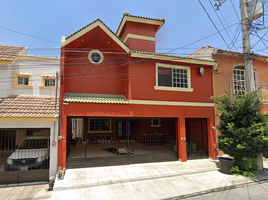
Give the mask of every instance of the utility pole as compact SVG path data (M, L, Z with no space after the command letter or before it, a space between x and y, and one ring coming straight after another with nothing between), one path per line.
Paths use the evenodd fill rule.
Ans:
M240 0L241 23L242 28L243 46L243 52L245 67L246 91L248 92L252 92L256 90L255 85L253 67L252 56L250 40L250 35L249 31L251 24L252 21L258 18L263 15L262 9L260 5L261 5L262 0L251 0L249 3L248 0ZM219 10L219 7L227 0L216 0L214 1L219 2L215 4L217 10Z
M251 47L250 38L249 27L250 29L251 22L248 17L247 6L247 0L240 0L241 21L242 30L243 44L243 51L245 67L246 91L249 92L253 92L255 89L253 66L252 57Z

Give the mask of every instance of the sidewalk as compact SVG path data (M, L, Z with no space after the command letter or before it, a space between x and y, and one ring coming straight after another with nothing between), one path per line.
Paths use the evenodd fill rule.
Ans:
M1 198L6 199L26 199L26 193L29 192L29 199L106 199L122 200L129 199L165 199L195 195L201 193L205 193L238 185L252 183L256 181L264 180L268 179L268 175L267 171L261 172L260 176L254 180L240 176L234 175L227 175L219 172L214 160L196 160L185 162L169 162L145 164L128 165L122 166L105 167L78 169L68 169L63 180L56 180L53 192L47 192L48 185L25 186L0 188ZM264 159L264 167L268 169L268 161ZM21 192L21 196L17 195Z

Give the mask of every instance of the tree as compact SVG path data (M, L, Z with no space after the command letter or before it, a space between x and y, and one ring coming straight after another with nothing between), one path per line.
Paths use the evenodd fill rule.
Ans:
M251 93L239 94L230 95L227 91L225 95L217 97L212 97L217 106L219 113L219 124L216 128L220 131L220 135L218 138L218 148L227 154L233 157L238 166L244 159L256 159L260 153L264 152L264 151L268 146L268 123L266 118L263 113L260 113L261 107L263 104L261 100L261 93L257 90Z

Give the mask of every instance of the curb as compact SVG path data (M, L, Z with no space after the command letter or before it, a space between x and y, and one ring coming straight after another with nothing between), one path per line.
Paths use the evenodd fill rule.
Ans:
M190 198L199 196L212 193L223 191L239 188L249 185L253 185L262 184L268 182L268 178L259 181L255 181L247 183L236 184L234 185L221 187L207 190L190 194L182 195L175 197L164 199L165 200L177 200Z

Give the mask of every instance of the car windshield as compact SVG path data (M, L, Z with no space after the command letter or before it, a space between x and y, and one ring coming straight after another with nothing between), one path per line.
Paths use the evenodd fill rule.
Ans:
M47 148L47 140L45 139L29 139L25 140L20 146L19 149L42 149Z

